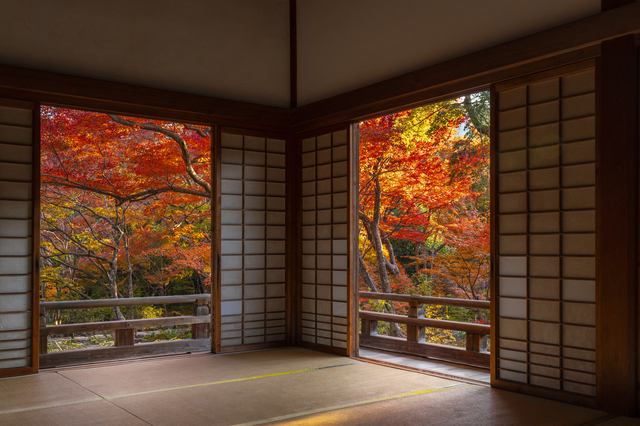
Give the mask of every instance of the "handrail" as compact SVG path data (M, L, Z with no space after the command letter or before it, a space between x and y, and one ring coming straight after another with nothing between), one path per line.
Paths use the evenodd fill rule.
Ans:
M87 300L40 302L40 340L39 349L41 366L66 365L79 362L89 362L99 359L117 359L135 356L184 352L207 349L209 342L209 327L211 317L208 305L212 295L206 294L187 295ZM171 304L178 303L194 303L193 315L155 318L122 320L56 325L46 326L47 310L78 309L106 307ZM91 331L109 331L114 330L114 346L91 349L81 349L70 351L68 356L60 352L48 354L48 335L69 334ZM151 343L135 345L135 330L139 328L179 325L191 325L191 338L175 342Z
M409 325L417 326L438 328L480 334L490 334L490 325L484 324L466 323L454 321L425 318L412 318L405 316L394 314L382 313L367 311L359 311L359 315L361 319L366 319L375 321L392 322Z
M367 347L401 352L415 355L431 357L488 367L490 356L487 352L487 337L492 329L490 325L426 318L420 304L452 306L470 309L490 309L490 301L432 297L413 295L367 292L359 292L359 299L375 299L409 303L407 316L360 310L358 318L361 322L360 345ZM466 332L466 343L465 348L454 347L425 342L425 327L428 327ZM407 325L407 339L378 335L378 321L403 324Z
M360 298L386 300L404 302L417 301L424 304L450 306L474 309L476 308L483 309L490 309L490 301L465 299L448 298L413 295L385 293L369 292L359 291Z
M198 300L209 300L212 296L208 294L195 294L191 295L178 295L168 296L146 297L120 298L83 300L61 301L40 302L40 306L49 310L74 309L80 309L102 307L131 306L142 305L156 305L165 304L192 303Z
M121 320L115 321L105 321L89 323L82 323L68 324L47 326L41 328L41 334L50 335L80 333L90 331L122 330L136 328L146 328L160 326L164 326L200 324L207 324L211 322L210 316L177 316L175 317L166 317L146 319Z

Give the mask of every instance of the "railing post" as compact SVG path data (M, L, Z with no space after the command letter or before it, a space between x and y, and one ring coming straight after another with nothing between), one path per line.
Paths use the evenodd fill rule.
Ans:
M127 329L115 330L114 346L133 346L135 342L135 328Z
M476 352L486 352L487 348L487 335L476 334L467 332L466 335L466 350Z
M425 342L425 327L421 326L407 325L407 341L413 342L417 342L421 343ZM416 300L409 300L408 317L411 318L425 318L424 311L422 308L419 308L420 302Z
M192 339L202 339L209 338L209 324L192 324ZM208 300L196 299L194 306L194 316L209 316Z
M48 335L40 333L39 342L39 354L46 354L48 349ZM40 306L40 313L39 324L40 328L46 328L46 308Z
M366 336L373 336L378 335L378 321L371 320L365 319L361 319L361 330L363 335Z

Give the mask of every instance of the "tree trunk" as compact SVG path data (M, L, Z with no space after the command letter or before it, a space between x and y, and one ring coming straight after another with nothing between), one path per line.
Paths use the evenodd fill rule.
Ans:
M133 280L133 271L130 256L130 252L129 235L126 224L126 210L123 209L123 228L124 230L123 235L123 239L125 254L125 259L127 267L127 289L128 297L130 298L134 297ZM131 306L128 311L129 318L133 319L135 315L134 314L135 307Z
M108 283L112 298L117 299L119 295L117 285L117 278L118 266L117 264L119 252L120 242L122 238L122 230L119 224L119 218L120 218L118 205L115 205L115 218L113 224L113 233L114 245L113 254L110 261L110 268L108 274ZM113 312L118 320L125 320L125 317L118 306L113 307Z
M359 275L363 280L368 290L372 292L380 292L374 282L370 275L359 249L358 254L358 259Z
M381 231L379 227L381 217L380 213L381 205L381 189L379 180L376 176L375 183L375 199L373 219L364 224L367 228L367 233L371 241L376 254L377 266L378 274L380 278L380 289L382 293L391 293L390 283L387 268L391 263L384 254L383 245L381 237ZM404 337L404 334L399 324L395 323L391 323L390 335L398 337ZM391 302L385 302L384 306L384 310L389 313L395 314L395 310ZM399 274L399 270L395 264L395 268L389 268L395 276Z

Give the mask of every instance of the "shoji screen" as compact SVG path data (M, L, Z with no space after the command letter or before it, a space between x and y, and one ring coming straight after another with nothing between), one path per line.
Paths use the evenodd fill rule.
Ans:
M348 338L353 317L349 307L353 304L352 295L354 283L350 276L352 271L349 263L350 247L349 241L352 237L351 214L351 203L352 187L349 147L349 132L345 129L304 138L301 142L302 158L301 190L302 200L302 252L300 323L300 339L302 345L336 348L341 354L348 350Z
M0 376L23 373L37 370L36 360L37 350L33 350L35 341L32 329L34 322L34 305L37 306L37 294L33 293L34 267L33 252L34 226L33 205L34 201L33 167L40 167L34 161L34 125L33 120L34 106L28 103L17 102L0 99Z
M596 347L595 260L595 73L590 63L495 86L494 103L494 156L492 160L494 193L494 299L497 339L493 346L495 365L494 385L510 382L590 397L595 395Z
M286 339L285 238L287 233L285 219L285 140L248 135L227 133L223 130L221 137L220 163L220 210L221 233L220 262L220 343L222 351L239 350L245 348L267 346L284 343Z

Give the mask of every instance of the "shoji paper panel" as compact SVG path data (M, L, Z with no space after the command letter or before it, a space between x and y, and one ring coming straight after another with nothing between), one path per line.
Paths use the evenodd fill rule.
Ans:
M33 297L38 297L32 293L33 280L33 167L39 167L33 164L33 105L0 100L0 375L11 374L9 369L33 367L32 339Z
M341 349L347 349L348 321L349 264L348 257L350 192L349 187L349 173L348 134L346 129L313 137L302 140L302 274L301 291L301 341Z
M589 396L595 396L595 163L595 71L590 69L548 79L496 87L496 131L494 166L495 189L495 274L497 337L494 347L498 379Z
M221 133L221 249L220 254L221 284L221 347L230 346L280 342L285 340L286 303L285 282L285 140Z

